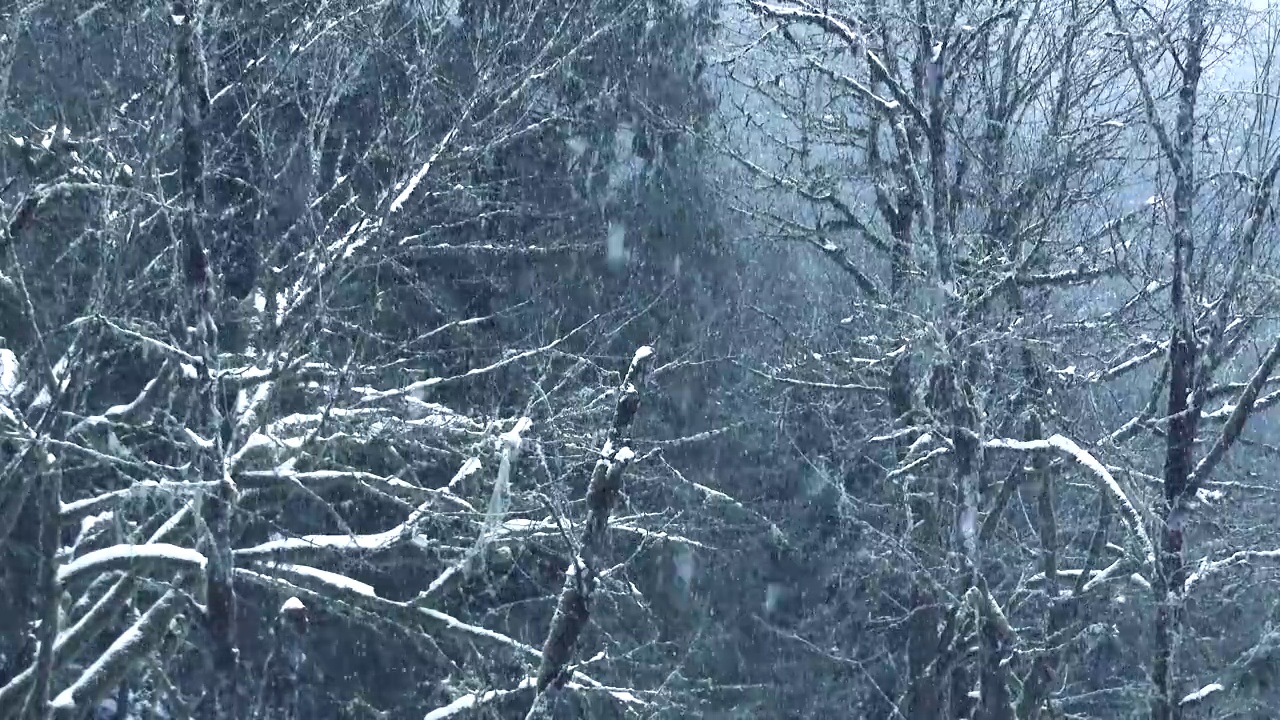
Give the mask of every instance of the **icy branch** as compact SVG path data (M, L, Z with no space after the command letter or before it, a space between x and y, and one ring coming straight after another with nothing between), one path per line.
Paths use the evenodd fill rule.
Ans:
M64 522L73 523L86 516L115 507L125 500L131 498L143 498L154 495L168 498L187 497L215 488L216 482L181 482L144 480L136 482L127 487L61 505L61 515Z
M1277 340L1251 377L1246 387L1237 400L1220 435L1210 450L1195 467L1187 483L1187 493L1191 495L1212 472L1216 466L1226 455L1240 435L1253 411L1259 395L1280 359L1280 339Z
M233 415L237 432L241 437L247 435L260 426L262 412L275 389L275 383L268 381L254 386L251 391L243 389L239 391Z
M840 17L803 7L791 7L762 2L758 0L749 0L749 5L759 13L782 21L805 23L817 26L842 40L850 49L863 54L873 69L873 74L890 89L893 100L881 98L868 91L859 90L866 98L888 113L892 113L900 106L905 107L913 118L923 127L928 127L928 121L906 91L895 79L897 75L892 73L876 53L872 51L872 44Z
M7 348L0 348L0 400L9 400L16 394L19 386L19 363L14 352Z
M234 554L238 560L253 560L291 555L300 552L320 550L374 552L388 549L402 540L400 527L386 532L368 535L311 535L273 540L247 548L235 549Z
M1091 374L1089 379L1094 382L1111 380L1130 371L1134 370L1149 361L1160 356L1167 351L1170 341L1165 341L1152 346L1144 352L1127 359L1100 372Z

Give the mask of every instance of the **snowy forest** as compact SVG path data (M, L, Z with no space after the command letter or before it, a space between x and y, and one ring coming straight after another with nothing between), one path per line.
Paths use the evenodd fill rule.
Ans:
M0 0L0 720L375 720L868 718L874 720L1246 719L1280 717L1280 477L1280 249L1280 7L1257 0Z

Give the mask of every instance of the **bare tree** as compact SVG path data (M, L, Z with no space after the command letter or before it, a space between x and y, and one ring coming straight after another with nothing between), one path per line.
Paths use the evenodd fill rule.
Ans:
M749 185L734 196L748 225L761 236L805 244L833 263L829 272L811 271L822 311L803 316L784 306L768 316L789 335L781 356L755 373L778 390L781 407L812 407L791 425L807 461L837 489L820 498L834 504L862 551L831 562L833 574L877 577L855 597L866 616L830 634L831 617L815 610L811 624L785 636L824 649L834 637L877 632L900 652L878 653L880 643L863 643L821 656L863 669L864 694L884 716L1031 718L1078 712L1175 718L1211 701L1240 709L1263 704L1274 635L1223 631L1223 605L1195 597L1207 577L1273 557L1274 538L1256 526L1273 491L1247 481L1249 467L1270 444L1246 431L1252 417L1274 404L1268 390L1280 351L1273 341L1272 207L1277 165L1273 135L1274 15L1193 0L1161 9L1139 3L990 4L761 2L744 3L759 24L743 22L741 47L726 55L724 77L739 105L741 143L726 135L723 150ZM1222 579L1240 607L1266 607L1257 591Z
M480 706L527 703L556 680L594 717L675 701L657 688L665 661L655 652L640 678L624 657L650 646L655 623L631 577L628 559L663 546L704 547L671 525L669 507L631 508L619 494L622 467L648 478L680 474L662 461L664 450L698 440L648 436L655 426L631 425L650 351L613 360L624 329L647 315L626 297L597 299L586 309L564 298L595 297L594 276L544 292L502 292L507 283L537 287L564 262L603 255L594 195L557 209L530 196L568 189L593 162L586 185L611 169L611 154L574 159L572 133L610 135L618 118L588 112L625 97L607 77L589 77L591 55L634 52L628 30L647 21L638 6L501 3L297 2L264 8L244 3L176 2L132 11L117 7L28 8L12 19L13 36L42 52L15 56L11 97L30 97L50 81L33 59L57 54L34 29L16 30L37 13L111 31L75 37L87 56L117 70L89 102L36 102L7 112L3 295L0 414L0 543L31 535L24 519L36 517L35 591L29 657L16 659L0 678L0 717L81 717L105 700L180 717L309 717L321 712L314 692L334 622L359 625L413 651L429 673L395 711L448 717ZM572 594L578 580L599 609L570 628L552 613L556 591ZM516 160L540 145L548 174L535 183ZM676 17L650 18L655 33L681 27ZM57 121L21 132L23 114ZM591 644L590 661L573 664L573 650ZM660 369L677 376L685 364L677 357ZM643 171L664 173L651 151ZM563 579L573 557L588 564Z
M1136 209L1109 218L1126 147L1124 132L1140 108L1122 85L1124 67L1104 34L1109 18L1099 6L1005 2L979 5L773 2L746 3L762 22L728 66L727 79L742 88L742 113L757 149L728 146L725 151L770 200L745 195L741 205L758 227L778 237L803 241L834 262L851 290L831 292L827 324L812 327L802 359L759 374L802 393L851 393L879 418L857 439L835 440L822 452L847 469L875 461L886 468L873 486L838 488L847 522L874 553L838 572L864 572L886 553L902 571L863 598L870 614L904 612L885 632L903 631L902 653L880 661L893 669L866 675L885 713L910 717L1037 717L1057 701L1050 689L1064 659L1078 646L1093 585L1087 582L1105 546L1100 540L1072 549L1059 538L1083 531L1083 515L1060 516L1058 506L1080 503L1057 477L1080 470L1093 480L1106 523L1118 504L1138 564L1149 554L1147 527L1129 492L1106 469L1070 415L1074 351L1098 340L1098 327L1054 318L1098 292L1113 292L1126 267L1110 248L1115 236L1143 215ZM1039 567L1009 567L1011 551L1035 538ZM1005 516L1025 498L1036 508L1026 526ZM857 510L865 502L888 503L888 512ZM1062 569L1067 561L1083 564L1083 574ZM1042 578L1037 588L1023 584L1027 576Z
M1257 335L1269 332L1267 317L1257 311L1271 303L1271 289L1266 281L1269 253L1258 251L1263 237L1272 233L1273 190L1280 165L1266 130L1273 112L1267 104L1256 104L1246 124L1251 126L1248 151L1230 145L1240 137L1230 119L1212 112L1213 100L1224 88L1204 85L1217 55L1230 51L1234 40L1224 31L1227 18L1253 20L1250 15L1192 0L1159 16L1110 1L1109 8L1139 92L1149 133L1158 149L1159 189L1162 208L1158 224L1171 249L1167 279L1167 357L1151 399L1163 396L1164 416L1160 421L1164 460L1158 475L1162 495L1154 504L1154 521L1159 537L1159 561L1152 570L1155 607L1151 718L1182 718L1186 707L1201 703L1224 684L1202 684L1205 689L1188 693L1178 659L1186 626L1186 593L1201 574L1189 565L1186 557L1193 510L1226 456L1238 443L1251 416L1271 404L1264 394L1280 355L1280 345L1273 344L1253 362L1242 357ZM1264 47L1251 86L1254 93L1265 93L1273 81L1267 69L1275 46ZM1140 32L1153 38L1160 62L1153 67L1145 62L1139 48ZM1169 75L1177 96L1166 100L1152 87L1164 81L1161 75ZM1211 398L1228 397L1223 409L1210 411ZM1231 168L1225 172L1203 173L1216 164ZM1217 566L1207 557L1201 571Z

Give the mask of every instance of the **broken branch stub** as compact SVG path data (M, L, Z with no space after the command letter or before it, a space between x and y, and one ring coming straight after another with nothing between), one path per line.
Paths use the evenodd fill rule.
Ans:
M597 577L598 559L603 549L608 520L621 487L623 475L635 454L623 441L638 410L640 398L638 389L653 357L652 347L644 346L637 350L619 389L619 397L608 439L594 468L587 493L588 516L581 541L580 553L566 571L565 580L542 651L542 660L537 673L536 688L538 695L530 715L536 716L536 710L545 704L543 693L554 684L559 687L575 648L578 637L589 620L590 602Z

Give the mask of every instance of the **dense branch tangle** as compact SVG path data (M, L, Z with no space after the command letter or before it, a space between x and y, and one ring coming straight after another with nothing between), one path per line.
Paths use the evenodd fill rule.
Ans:
M50 160L5 189L3 288L5 348L0 399L0 543L23 532L24 507L37 519L38 623L30 623L32 656L13 658L0 683L0 716L81 718L105 698L145 697L157 712L236 719L295 703L300 636L330 622L354 622L405 642L450 674L414 681L442 713L485 703L490 682L533 696L554 681L611 707L646 703L625 677L595 680L610 664L574 669L556 641L544 658L547 622L505 623L503 606L545 598L548 622L563 570L575 556L590 562L596 597L616 596L641 619L600 641L608 648L644 634L644 609L602 551L606 535L620 535L633 552L652 544L695 543L661 527L663 512L615 515L620 471L642 447L629 428L649 352L611 364L595 319L494 298L506 263L535 262L557 241L573 251L592 244L597 228L505 198L502 154L556 139L600 99L589 94L547 106L577 62L641 19L632 3L596 18L555 4L463 3L452 17L447 3L283 3L268 10L192 0L146 11L137 34L121 39L119 66L157 71L105 108L90 107L73 135L64 123L13 146ZM590 479L601 448L618 470Z
M1070 706L1074 694L1103 689L1110 679L1074 676L1076 685L1054 692L1052 679L1077 647L1057 640L1087 624L1083 602L1122 566L1156 591L1158 606L1168 609L1162 576L1178 577L1163 511L1126 479L1151 469L1141 454L1151 432L1171 444L1163 474L1169 507L1194 501L1201 471L1210 472L1238 436L1276 362L1271 353L1233 385L1234 401L1208 425L1223 430L1199 465L1189 459L1209 387L1229 384L1223 373L1249 327L1239 294L1245 286L1276 172L1266 157L1241 220L1231 220L1221 277L1200 293L1190 284L1215 275L1192 264L1195 106L1205 9L1191 2L1185 42L1167 49L1155 38L1140 48L1116 3L875 3L748 0L760 25L744 29L744 49L727 66L728 79L739 86L746 132L759 146L726 148L743 175L770 192L769 211L749 214L762 232L809 241L851 278L850 289L830 292L841 327L811 330L801 360L786 357L788 372L758 371L812 397L836 388L861 388L864 407L879 409L881 424L841 452L870 454L887 467L888 485L871 496L905 507L897 527L911 539L907 549L888 549L935 575L894 599L909 608L905 684L894 710L910 717L1035 717ZM1082 405L1117 386L1117 379L1155 362L1170 357L1153 393L1139 396L1134 420L1108 436L1134 449L1118 450ZM1149 166L1132 144L1143 126L1153 128L1174 184L1173 202L1133 203L1118 179ZM1068 479L1074 466L1046 453L1054 447L1075 447L1105 478L1096 533ZM1032 590L1011 581L1006 557L1033 537L1046 587ZM1160 58L1177 51L1177 128L1167 133L1159 122L1165 96L1148 74L1170 68ZM1100 544L1114 503L1121 506L1130 539L1122 562L1105 559ZM1200 340L1209 344L1212 370L1186 358ZM1148 232L1152 222L1170 228L1172 254ZM1036 508L1027 525L1006 514L1025 500ZM1158 666L1153 672L1166 706L1177 700ZM1062 589L1059 575L1084 567L1074 591ZM1029 463L995 450L1016 447L1030 452ZM1089 545L1063 546L1068 528ZM1133 468L1114 478L1104 463ZM1122 300L1111 310L1092 312L1114 296ZM965 604L974 591L992 602ZM1167 544L1153 555L1149 535ZM1006 614L1019 634L1004 633Z

